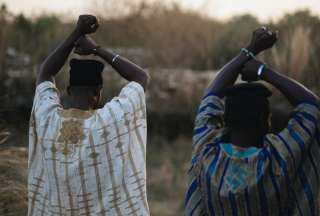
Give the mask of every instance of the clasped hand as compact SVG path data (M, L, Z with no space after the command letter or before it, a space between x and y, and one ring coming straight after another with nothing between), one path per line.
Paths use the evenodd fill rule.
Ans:
M263 51L273 47L277 40L278 33L266 27L261 27L253 32L251 40L247 48L247 49L255 55L259 54ZM259 80L259 78L257 72L259 68L263 63L256 59L251 59L251 60L247 62L241 70L242 80L250 82Z

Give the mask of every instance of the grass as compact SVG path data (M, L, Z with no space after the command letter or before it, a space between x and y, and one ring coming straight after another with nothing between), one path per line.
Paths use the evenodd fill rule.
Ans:
M189 164L191 145L191 139L183 136L174 141L175 142L168 143L163 140L154 138L149 143L147 159L148 158L147 170L148 172L148 198L151 210L151 215L160 216L166 216L183 215L183 203L186 186L186 175Z
M27 192L26 188L27 168L27 153L25 148L17 147L10 147L12 148L7 148L0 151L0 214L2 216L21 216L27 214Z

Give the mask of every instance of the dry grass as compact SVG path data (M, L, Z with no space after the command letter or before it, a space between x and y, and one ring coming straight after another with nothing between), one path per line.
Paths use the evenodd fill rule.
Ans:
M27 172L27 152L26 148L12 147L4 147L4 144L7 144L7 141L10 135L10 132L2 126L1 121L0 128L0 144L2 145L0 149L0 216L19 216L26 215L27 211L27 190L26 186Z
M183 204L186 187L186 175L189 165L191 145L191 139L186 137L179 137L176 141L169 143L162 139L157 139L155 136L148 144L148 162L147 166L148 172L148 198L151 210L151 215L158 216L168 216L183 215Z
M8 139L10 135L9 131L5 130L7 129L3 129L1 130L0 128L0 144L4 144Z
M297 26L292 32L288 32L286 36L285 35L286 40L285 40L281 49L277 48L272 49L272 61L276 67L281 71L287 74L291 77L297 80L305 80L306 76L305 70L310 62L311 56L312 44L310 35L311 31L310 28L302 26Z
M27 191L26 187L27 167L27 153L25 148L8 148L0 151L0 214L2 216L19 216L26 215L27 211Z

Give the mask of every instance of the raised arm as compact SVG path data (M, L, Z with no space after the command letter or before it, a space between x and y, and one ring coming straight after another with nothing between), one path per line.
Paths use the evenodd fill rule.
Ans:
M228 87L234 84L244 64L248 62L253 56L258 54L264 50L272 47L276 41L277 38L275 33L264 27L263 27L254 31L250 42L246 49L250 53L243 52L243 51L239 54L222 68L218 74L208 87L205 92L206 95L210 93L220 96L222 96L224 90ZM251 55L248 54L251 53Z
M265 73L263 73L261 77L264 81L268 82L274 86L282 92L288 99L293 106L295 106L303 102L317 103L319 102L319 98L312 92L300 83L292 79L274 71L272 69L266 68Z
M86 36L84 36L78 41L76 50L75 51L77 54L84 55L94 54L100 57L110 64L122 77L129 81L134 81L140 84L145 89L149 81L149 76L147 72L142 69L142 68L125 58L115 54L109 51L98 46L90 37Z
M235 82L239 74L239 72L245 63L246 63L252 58L243 52L241 52L222 68L218 73L215 78L209 85L205 92L205 95L212 93L220 97L222 97L223 92L227 87L232 86Z
M37 78L37 85L45 81L49 81L54 82L54 77L61 69L65 63L69 55L74 47L76 41L82 36L86 34L92 33L96 31L99 25L98 24L96 17L89 15L81 15L78 20L76 28L72 32L59 47L52 52L45 60L41 65Z
M298 82L284 75L279 73L268 67L263 67L263 63L257 60L250 60L245 66L242 73L245 79L256 80L260 79L265 81L271 84L284 94L284 95L294 107L303 102L315 103L319 103L319 98L313 93L304 86ZM258 76L258 71L260 67L264 68L260 69L261 74L262 75Z

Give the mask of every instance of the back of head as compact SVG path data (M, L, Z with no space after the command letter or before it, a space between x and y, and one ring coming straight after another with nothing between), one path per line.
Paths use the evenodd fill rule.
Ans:
M104 64L98 61L94 60L84 59L86 60L75 59L70 60L70 75L68 91L69 95L71 95L73 99L73 106L79 107L79 104L81 104L80 107L97 107L100 101L101 97L101 91L103 83L102 74L104 68Z
M231 131L254 130L259 130L263 133L266 133L269 128L268 120L270 111L269 110L269 102L268 98L273 94L263 84L257 83L241 83L243 84L238 84L226 90L225 94L226 98L225 103L225 121L226 125Z
M70 62L70 73L69 86L73 87L74 86L102 86L103 84L102 73L104 68L104 64L98 61L94 60L84 59L86 60L78 59L72 59Z

